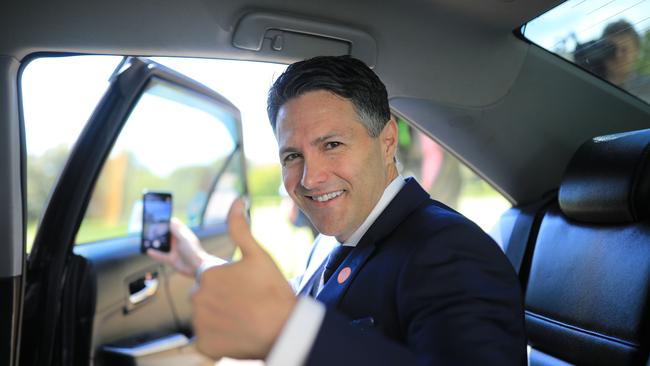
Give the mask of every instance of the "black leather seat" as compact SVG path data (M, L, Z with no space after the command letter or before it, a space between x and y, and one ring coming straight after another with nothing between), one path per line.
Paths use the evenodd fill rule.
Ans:
M632 132L595 138L582 145L568 166L559 191L558 202L551 205L544 215L536 235L525 295L526 324L530 348L529 365L563 365L567 363L583 365L650 365L648 357L650 328L650 129Z

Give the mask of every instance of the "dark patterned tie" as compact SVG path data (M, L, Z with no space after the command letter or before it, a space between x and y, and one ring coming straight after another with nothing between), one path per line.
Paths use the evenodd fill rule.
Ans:
M326 262L325 267L323 274L323 284L325 284L349 253L354 247L348 246L339 245L331 251Z

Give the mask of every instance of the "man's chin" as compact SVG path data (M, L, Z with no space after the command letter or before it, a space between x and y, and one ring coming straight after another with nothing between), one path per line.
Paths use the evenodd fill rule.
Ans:
M341 216L342 215L337 215L337 218L333 220L331 218L336 215L333 213L329 213L329 215L324 215L320 216L315 215L306 213L312 224L317 231L321 234L327 236L337 237L341 237L345 228L345 224L347 224L347 219Z
M321 225L314 223L314 226L319 233L326 236L336 236L340 234L339 230L330 226L321 224Z

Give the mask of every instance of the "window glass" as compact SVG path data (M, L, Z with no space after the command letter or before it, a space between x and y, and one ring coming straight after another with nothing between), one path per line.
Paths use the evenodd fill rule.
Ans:
M109 84L109 78L123 56L85 56L45 57L33 60L24 69L21 76L21 94L23 109L23 118L26 134L27 166L27 197L28 219L26 244L29 252L42 214L55 183L78 136ZM245 139L246 151L254 180L250 182L250 187L258 193L258 185L266 187L269 178L279 180L279 170L277 166L277 146L266 115L266 94L273 79L285 69L287 65L240 61L180 58L155 58L154 60L199 81L223 95L241 110ZM223 213L217 214L216 206L229 204L223 198L216 200L210 199L211 207L205 214L206 222L216 222ZM260 205L271 206L274 201L252 196L253 208ZM254 230L267 234L266 225L254 225ZM233 174L238 165L233 162L228 168L228 173ZM233 181L229 180L233 185L229 189L240 189ZM282 224L277 222L268 228ZM188 218L193 223L197 218ZM241 160L241 155L233 158ZM278 239L286 242L288 238Z
M21 78L21 97L23 118L26 136L27 166L27 252L31 248L38 224L52 189L69 155L71 149L81 131L109 84L108 79L123 57L117 56L75 56L73 57L53 57L41 58L31 61L23 71Z
M398 118L399 139L398 158L398 166L403 176L413 176L428 191L432 198L441 202L455 209L479 225L484 231L489 232L504 211L511 207L510 203L487 183L441 146L428 136L408 124L405 120Z
M526 24L522 31L523 35L537 44L640 98L650 103L650 1L638 0L569 0Z
M224 170L236 152L237 136L235 117L222 108L198 94L163 82L153 82L138 101L126 122L101 173L77 236L77 243L93 241L139 232L141 228L142 203L141 198L145 190L171 192L173 196L173 214L190 226L200 225L207 197L219 172ZM240 191L233 193L234 197L240 195ZM240 177L227 177L240 181ZM235 182L235 187L243 187Z
M253 234L274 258L285 275L290 278L302 272L311 247L312 233L308 228L308 222L295 226L292 214L297 211L279 193L281 178L276 141L266 114L266 100L268 90L273 81L287 66L280 64L227 60L180 58L154 58L153 60L200 82L223 95L240 109L242 118L248 187L251 200L251 222ZM21 87L27 154L27 192L28 220L26 244L29 252L41 217L51 191L80 132L109 84L108 79L121 60L122 56L67 56L63 57L46 57L33 60L22 72ZM204 206L209 191L200 191L186 199L183 213L176 208L175 215L184 215L189 223L197 222L197 215L203 214L204 225L222 222L234 193L241 191L243 183L231 178L238 175L243 156L237 154L227 166L213 193ZM95 210L78 238L82 242L129 232L128 221L138 225L136 218L129 217L127 223L113 212L113 220L123 220L108 227L98 220L92 221L102 215ZM102 202L115 211L138 212L137 203ZM104 168L121 170L128 159L118 160L114 150L112 158L117 159ZM205 187L215 184L213 176L193 186ZM97 191L95 200L101 205L100 195L108 193ZM115 177L117 173L102 172L102 180L111 173ZM142 194L141 187L129 194ZM178 145L169 145L170 149L179 149ZM146 146L149 140L140 142ZM179 197L185 194L176 192Z
M241 169L241 152L236 152L222 171L220 171L213 181L217 184L212 191L206 205L202 208L203 212L203 224L208 226L214 224L222 223L226 222L227 214L233 201L244 192L244 183L241 179L244 173Z

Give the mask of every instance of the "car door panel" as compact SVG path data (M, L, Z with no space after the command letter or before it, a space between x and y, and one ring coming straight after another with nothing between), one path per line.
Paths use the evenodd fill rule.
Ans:
M140 337L142 342L146 342L162 334L172 334L179 331L189 335L191 322L191 311L190 292L195 280L182 275L172 269L156 263L148 257L140 253L140 236L128 237L75 246L74 252L89 260L93 264L97 286L97 299L95 315L93 323L93 349L97 349L101 346ZM234 249L223 228L207 230L195 230L197 234L207 252L222 258L231 258ZM130 288L132 284L150 275L158 281L157 289L147 298L137 304L133 304L129 298L137 289Z
M0 314L12 315L0 317L0 341L3 348L0 354L0 364L13 365L17 352L13 348L16 344L16 337L19 320L19 302L21 291L22 276L16 276L14 277L0 278L0 292L9 296L3 296L0 300Z
M86 364L90 361L96 364L145 364L161 359L176 360L185 364L201 364L206 360L197 353L192 341L190 292L194 281L156 262L140 252L140 234L133 234L74 246L75 237L84 221L102 170L127 118L148 87L166 83L171 91L179 91L191 96L179 101L231 116L232 123L225 126L233 140L232 150L215 169L209 191L195 197L188 205L204 205L193 210L201 217L189 218L191 225L207 251L222 258L231 258L234 249L226 234L224 207L229 201L219 201L221 214L209 219L206 207L214 207L215 199L232 198L247 191L241 139L241 121L238 110L219 95L197 83L147 60L125 59L113 77L113 82L79 139L57 184L36 237L28 274L27 304L29 341L23 345L22 354L27 355L25 364ZM217 194L223 174L235 175L241 180L233 186L224 185L225 193ZM75 318L76 313L89 314L88 327L80 327L78 323L87 320ZM137 222L138 210L131 208L131 221ZM164 90L156 89L159 97L168 98ZM65 357L70 355L89 355L73 359ZM90 348L80 353L75 347ZM66 210L71 204L75 208Z
M207 358L198 353L192 339L188 339L184 334L177 333L162 336L146 341L127 343L111 346L103 346L99 352L97 364L116 365L163 366L173 366L181 364L188 366L210 366L214 365L214 361Z
M179 329L190 329L191 325L192 307L190 296L190 290L194 285L195 279L187 277L173 270L169 269L166 271L169 288L170 300L175 311L179 324ZM209 237L204 232L196 231L197 235L200 239L203 246L208 252L220 258L231 258L234 252L234 247L227 235L224 227L220 235L215 235L211 232Z
M70 324L62 323L62 315L63 289L70 285L66 263L70 263L72 245L104 158L121 129L121 123L130 111L130 105L137 97L147 80L145 68L139 67L127 69L109 88L81 134L68 160L51 196L37 232L32 250L28 259L23 328L21 339L21 362L26 365L78 363L83 364L82 360L69 360L80 353L69 350L60 352L66 342L77 343L75 336L64 340L63 332Z

